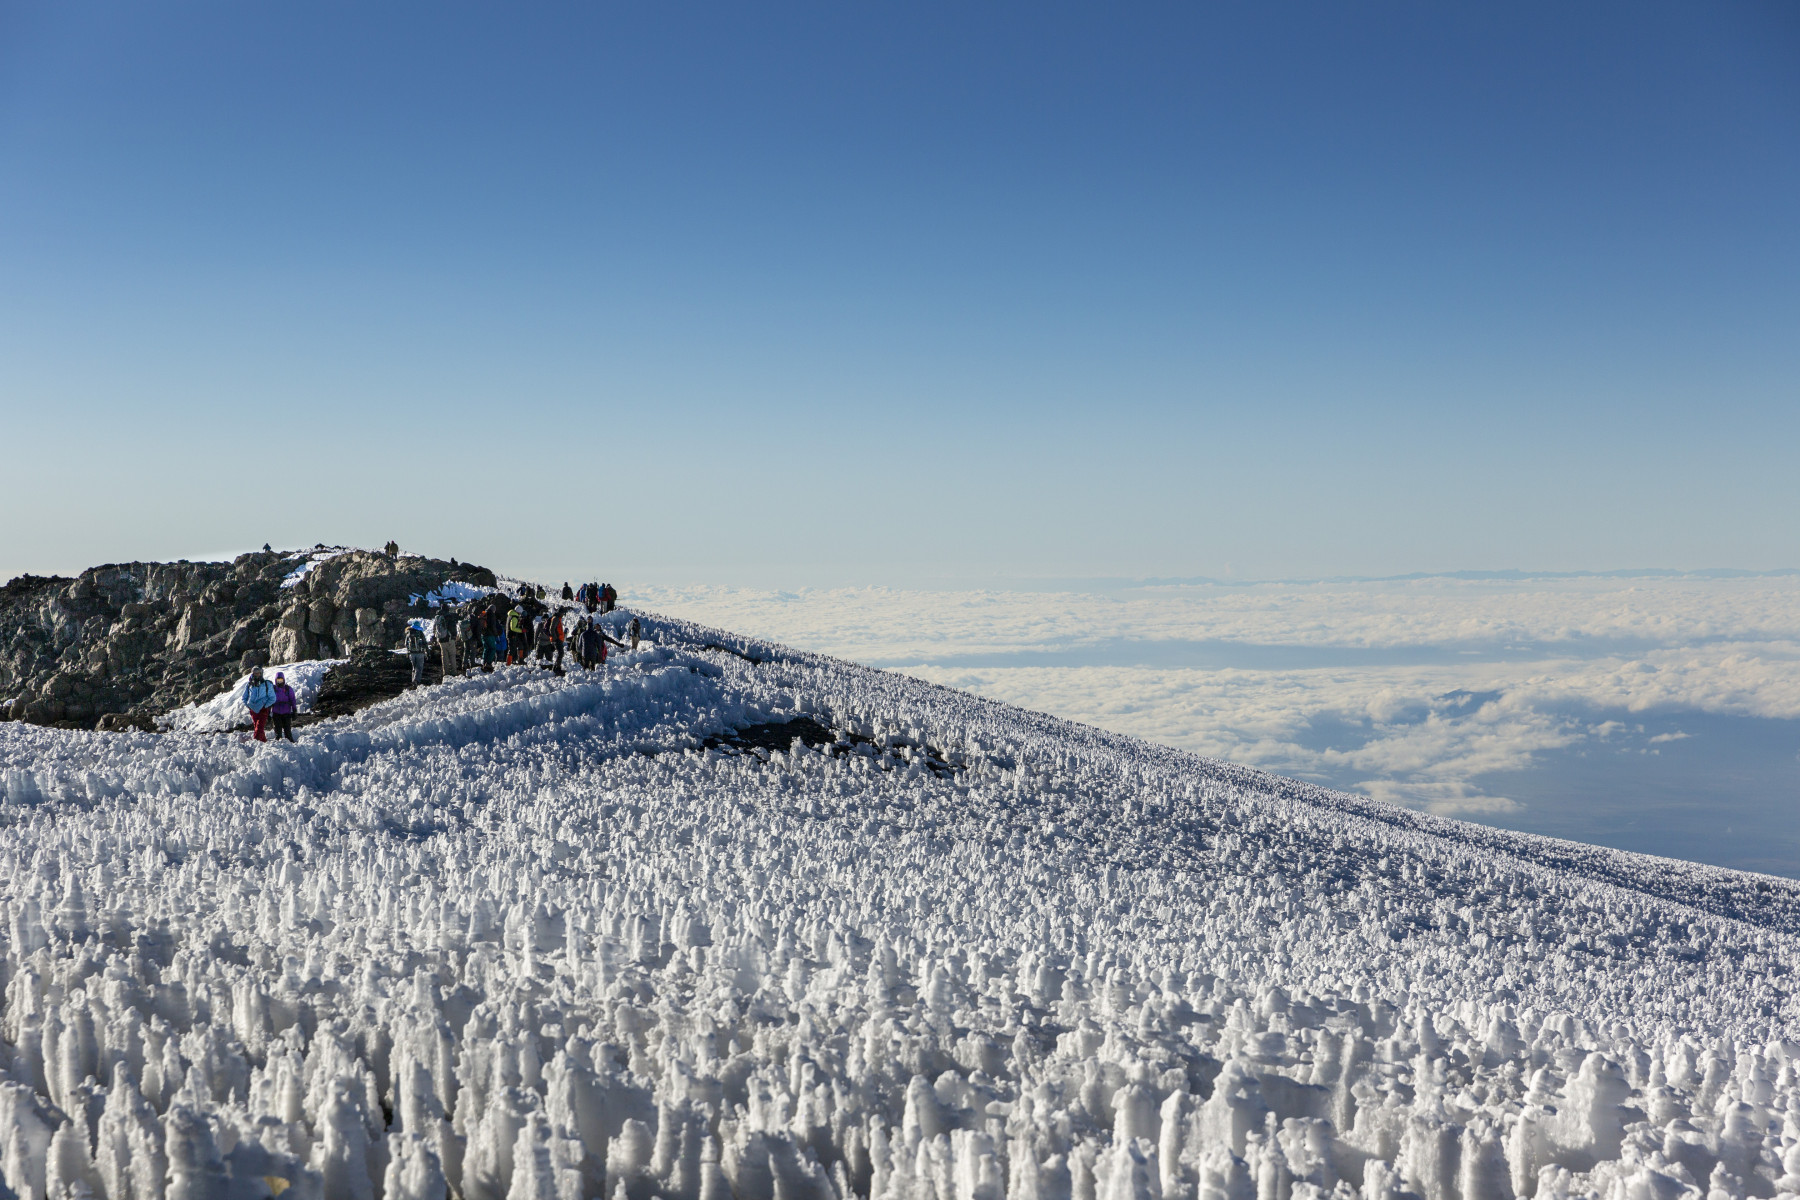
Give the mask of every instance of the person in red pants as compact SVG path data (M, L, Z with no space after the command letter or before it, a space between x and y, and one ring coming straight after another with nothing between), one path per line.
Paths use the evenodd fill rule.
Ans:
M261 666L252 668L242 696L243 704L250 710L253 720L253 735L257 740L266 742L266 729L268 718L277 698L274 686L264 679Z

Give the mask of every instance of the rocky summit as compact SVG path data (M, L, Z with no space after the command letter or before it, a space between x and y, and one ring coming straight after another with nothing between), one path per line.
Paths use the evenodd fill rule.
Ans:
M0 717L68 728L152 728L155 716L216 694L249 666L348 656L359 646L397 646L409 616L431 614L425 597L449 583L495 587L494 573L482 567L418 556L319 546L310 550L248 552L228 562L138 562L92 567L74 578L21 575L0 588Z

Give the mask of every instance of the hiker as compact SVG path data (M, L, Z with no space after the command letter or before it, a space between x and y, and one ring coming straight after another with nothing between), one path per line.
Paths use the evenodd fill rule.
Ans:
M609 584L601 584L601 612L610 613L616 604L617 594L615 589Z
M241 700L252 715L253 724L252 731L256 740L266 742L265 728L272 708L277 698L274 687L264 679L262 668L256 665L251 671Z
M404 639L404 648L410 659L412 666L412 686L418 686L424 682L425 665L428 648L428 643L423 630L418 623L408 622Z
M390 539L384 547L384 552L389 559L396 558L399 552L399 548L397 544L394 540Z
M478 618L483 649L483 673L491 673L497 660L504 656L503 630L491 603L479 613Z
M297 699L293 690L286 682L284 673L277 672L273 686L275 700L272 709L272 719L273 731L277 740L284 738L292 743L296 741L293 731L293 721L297 708Z
M584 668L604 667L608 643L624 648L624 644L606 633L598 623L589 621L581 633L581 649L584 659Z
M457 619L448 602L440 605L434 628L442 659L443 677L446 681L460 673L459 653L460 649L460 639L457 632Z
M641 634L640 620L634 615L628 625L627 629L631 650L636 651L639 646Z
M535 650L537 659L541 663L547 662L550 656L549 616L545 613L539 613L534 618L532 627Z
M546 589L541 585L537 585L535 592L535 598L541 601L546 598Z
M597 606L597 586L591 582L581 586L580 598L587 612L591 616Z
M574 593L569 583L566 580L561 589L561 598L566 601L574 600Z
M519 598L528 598L531 594L531 586L522 582L519 586L517 594Z
M528 646L528 633L529 627L523 606L515 606L508 615L506 625L506 664L524 663Z
M484 646L479 631L479 610L471 608L457 618L457 632L462 643L464 663L471 667L477 664L483 657Z
M559 607L550 618L549 633L554 645L554 660L552 666L553 672L560 677L563 673L563 659L565 648L566 631L564 625L564 615L567 610Z

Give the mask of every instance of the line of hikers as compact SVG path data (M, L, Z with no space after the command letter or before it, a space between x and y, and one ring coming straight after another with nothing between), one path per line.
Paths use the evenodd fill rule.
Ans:
M445 680L480 662L482 672L491 673L496 663L527 664L534 658L560 676L566 651L584 671L604 667L608 645L637 650L643 635L638 617L630 618L624 641L608 632L596 617L613 611L618 593L608 584L588 583L577 590L563 584L562 599L580 602L587 611L568 622L573 607L547 605L545 588L520 584L516 598L493 592L460 609L444 598L428 633L422 621L408 621L403 647L411 662L413 686L425 683L426 665L433 642L437 647ZM265 731L272 717L276 736L293 741L292 722L297 709L296 697L279 671L272 684L264 679L262 667L254 667L240 699L252 714L252 732L257 741L267 741Z
M490 672L498 661L513 665L535 661L561 675L566 652L586 671L604 666L608 645L636 649L641 639L641 625L635 615L626 626L626 641L612 636L596 618L597 613L611 612L618 595L610 585L590 584L581 588L581 601L589 610L570 621L571 608L546 604L542 589L521 585L517 597L510 600L501 593L489 594L460 611L446 601L440 608L429 639L421 625L409 625L406 648L412 659L414 683L422 683L430 642L436 641L446 677L460 673L465 662L472 666L478 659L484 672ZM564 583L565 598L574 600L577 593Z

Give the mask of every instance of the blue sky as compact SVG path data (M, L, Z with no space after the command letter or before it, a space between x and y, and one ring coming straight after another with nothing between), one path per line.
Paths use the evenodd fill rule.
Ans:
M844 584L942 576L1301 576L1493 567L1800 566L1800 68L1800 9L1771 5L1099 5L17 4L0 0L0 476L8 495L0 574L328 541L400 543L521 571Z

